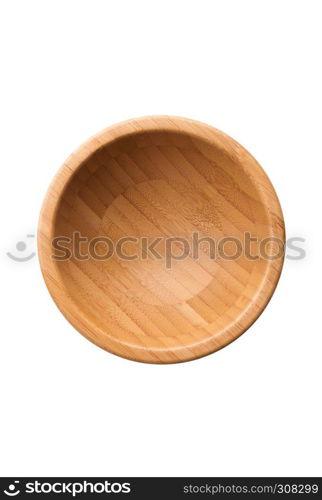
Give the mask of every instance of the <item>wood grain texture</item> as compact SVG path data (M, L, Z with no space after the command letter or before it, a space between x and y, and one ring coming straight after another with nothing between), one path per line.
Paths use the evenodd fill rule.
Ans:
M75 328L93 342L108 351L132 360L155 363L172 363L194 359L216 351L237 338L253 323L267 305L280 276L283 258L250 260L244 256L234 260L211 258L208 243L202 244L198 260L189 255L183 260L174 260L170 269L165 268L165 238L180 237L190 241L193 233L218 240L225 236L241 239L246 230L259 239L270 237L285 239L283 217L277 196L267 176L253 157L240 145L222 132L202 123L184 118L161 116L135 119L108 128L89 140L67 159L50 186L41 211L38 233L39 258L45 282L57 306ZM156 238L162 239L159 248L162 258L158 259L150 254L145 259L125 260L115 255L105 260L72 258L65 261L55 261L52 257L52 240L58 236L72 237L76 230L90 240L98 236L107 236L115 242L124 237L147 238L149 242ZM126 243L124 252L131 256L136 244ZM173 243L173 252L180 251L180 244Z

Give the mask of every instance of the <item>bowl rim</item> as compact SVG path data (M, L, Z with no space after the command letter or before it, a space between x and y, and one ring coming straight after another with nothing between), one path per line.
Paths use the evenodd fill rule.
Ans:
M153 115L123 121L108 127L89 138L68 157L58 171L50 184L44 199L40 213L37 234L38 255L42 274L48 290L58 308L73 327L90 341L107 351L127 359L147 363L168 364L188 361L206 356L228 345L248 330L267 306L277 286L283 266L284 258L269 262L256 296L235 320L220 333L224 334L219 342L215 335L195 344L203 347L200 354L190 351L194 345L172 348L148 348L130 344L112 337L84 313L77 303L62 284L56 264L53 260L49 251L54 233L55 218L61 194L74 174L98 149L123 137L142 132L164 131L185 133L207 142L226 153L240 165L256 186L261 201L267 210L267 215L271 223L272 236L277 236L285 243L285 230L284 219L279 199L271 182L264 170L250 153L236 141L223 132L200 121L173 115ZM148 360L142 351L147 351L156 355L156 360ZM173 359L174 351L178 359ZM278 225L272 223L278 219Z

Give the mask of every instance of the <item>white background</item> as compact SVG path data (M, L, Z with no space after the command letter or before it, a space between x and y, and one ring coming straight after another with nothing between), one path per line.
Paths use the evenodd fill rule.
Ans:
M320 1L161 0L64 1L1 1L0 23L1 71L0 115L1 125L1 379L0 476L9 475L158 475L264 476L275 475L321 475L321 245L321 142L322 90L321 57L322 38ZM160 366L130 362L99 349L76 332L56 308L45 287L36 257L26 263L17 263L7 257L7 250L20 257L14 245L36 231L40 206L49 183L64 159L89 136L120 120L151 114L181 115L207 122L234 137L258 159L272 180L283 206L288 235L305 237L306 260L286 262L278 289L266 310L249 331L231 345L206 358L184 364ZM27 255L36 245L29 237Z

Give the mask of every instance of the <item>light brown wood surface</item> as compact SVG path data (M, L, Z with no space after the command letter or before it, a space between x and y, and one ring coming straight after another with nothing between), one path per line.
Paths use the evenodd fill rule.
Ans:
M44 202L39 222L38 243L41 268L49 291L60 310L75 328L98 346L123 357L144 362L169 363L190 360L214 352L240 336L260 315L273 293L281 272L283 257L276 260L240 258L233 260L211 257L207 243L203 244L197 260L191 254L182 260L173 260L171 268L165 267L165 238L180 237L190 241L194 232L201 237L210 237L217 241L226 236L241 239L246 231L259 239L274 237L284 241L284 223L279 201L267 176L253 157L241 146L225 134L205 124L184 118L161 116L135 119L110 127L93 137L68 158L52 182ZM53 239L58 236L73 237L76 231L90 240L98 236L107 236L115 242L126 236L149 239L162 238L159 248L162 259L149 255L145 259L125 260L115 255L105 260L72 258L65 261L53 260ZM135 251L136 243L125 243L123 252L129 256ZM180 244L174 241L172 251L180 253ZM235 252L228 242L226 252Z

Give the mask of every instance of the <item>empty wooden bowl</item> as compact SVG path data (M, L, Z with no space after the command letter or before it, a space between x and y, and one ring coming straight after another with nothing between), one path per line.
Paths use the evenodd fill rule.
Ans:
M202 123L184 118L161 116L131 120L111 127L92 138L69 157L52 182L44 202L40 218L38 237L40 263L47 286L57 306L74 327L91 341L110 352L133 360L155 363L172 363L194 359L216 351L240 336L259 316L267 304L277 284L283 263L284 225L279 201L267 176L257 162L244 148L222 132Z

